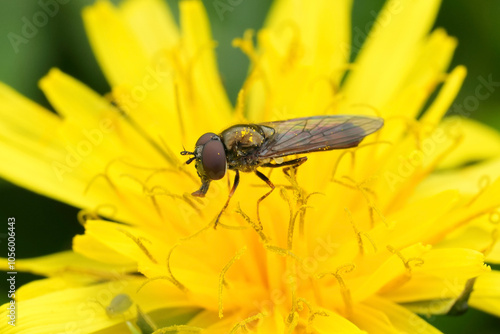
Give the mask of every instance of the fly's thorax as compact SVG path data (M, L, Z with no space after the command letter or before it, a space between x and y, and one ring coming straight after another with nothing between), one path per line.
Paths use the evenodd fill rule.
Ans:
M220 136L228 152L237 156L244 156L251 152L256 148L261 147L270 136L274 133L274 129L266 126L262 126L254 124L247 124L243 125L236 125L224 130Z

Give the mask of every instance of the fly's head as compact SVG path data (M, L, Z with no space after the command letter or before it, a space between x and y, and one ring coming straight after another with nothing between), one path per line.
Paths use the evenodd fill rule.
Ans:
M227 165L225 149L220 137L213 133L206 133L200 137L196 143L194 152L182 151L180 155L193 155L186 162L187 165L194 161L198 176L199 176L202 182L200 189L192 193L193 196L204 197L209 188L210 182L213 180L218 180L225 176Z

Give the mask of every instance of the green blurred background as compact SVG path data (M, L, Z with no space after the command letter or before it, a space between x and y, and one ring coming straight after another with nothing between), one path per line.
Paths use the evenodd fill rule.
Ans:
M58 13L48 21L28 43L19 45L19 52L15 52L7 37L9 32L20 33L24 17L31 19L41 8L37 1L0 1L0 79L31 99L49 108L49 104L37 86L37 82L52 67L57 67L88 85L100 93L108 93L110 89L92 53L85 34L80 14L82 8L95 0L74 0L60 6ZM479 76L486 78L491 74L494 81L500 81L500 1L482 0L472 2L467 0L444 0L435 26L445 28L449 34L458 38L459 42L452 65L465 64L468 69L468 75L456 101L461 102L468 96L475 94ZM76 219L76 209L32 193L0 180L0 206L1 220L5 222L0 230L0 249L5 253L5 236L7 217L16 216L17 249L16 256L22 258L48 254L70 248L72 236L83 231ZM222 21L215 8L213 0L204 0L204 4L210 17L214 39L218 41L217 51L219 66L228 93L233 103L247 72L248 59L230 45L233 38L240 37L247 28L258 29L262 26L271 2L263 0L243 0L229 12L224 13ZM500 320L475 310L471 310L459 318L433 317L427 320L446 333L500 333ZM500 93L496 90L488 99L481 101L479 107L471 116L500 130ZM373 12L379 12L384 0L354 0L352 27L363 27L373 19ZM0 278L0 303L7 301L5 280ZM18 286L37 277L29 274L18 274ZM178 2L167 1L175 15L178 16Z

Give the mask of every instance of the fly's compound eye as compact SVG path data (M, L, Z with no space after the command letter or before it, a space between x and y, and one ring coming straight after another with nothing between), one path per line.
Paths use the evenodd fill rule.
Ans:
M225 175L226 167L226 156L223 144L220 140L208 140L203 147L201 158L202 165L207 177L212 180L216 180L220 179ZM198 142L200 142L203 137L210 134L208 133L199 138Z
M218 136L214 133L209 133L211 132L207 133L206 133L200 137L196 143L195 147L206 144L206 143L214 137L216 137Z

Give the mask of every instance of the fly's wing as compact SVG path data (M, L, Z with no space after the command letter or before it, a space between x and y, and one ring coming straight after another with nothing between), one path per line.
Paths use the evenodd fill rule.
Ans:
M342 115L332 115L328 116L319 116L300 118L282 121L262 123L258 125L274 128L275 132L268 138L259 151L259 157L264 158L270 158L286 156L288 155L355 147L368 135L378 130L383 124L383 118L364 116Z

